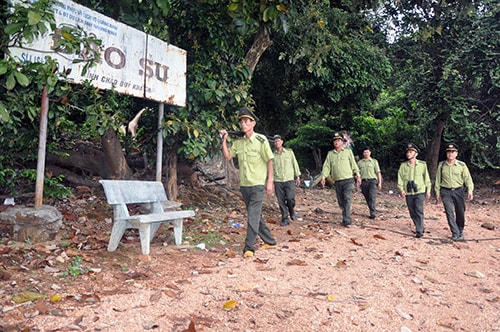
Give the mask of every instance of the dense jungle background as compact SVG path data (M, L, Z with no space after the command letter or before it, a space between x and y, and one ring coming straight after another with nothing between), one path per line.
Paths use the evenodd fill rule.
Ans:
M370 145L386 174L393 174L404 157L403 146L411 140L423 150L419 157L427 161L432 175L443 157L441 144L452 141L460 144L460 158L475 171L497 170L500 164L499 115L499 5L493 1L390 1L204 1L90 1L79 3L139 30L144 31L187 51L187 95L186 108L165 104L165 116L161 126L164 141L163 180L172 198L177 196L178 172L190 176L198 166L204 171L205 166L220 150L218 130L222 128L238 129L235 114L242 105L252 107L261 119L256 130L269 136L279 133L285 138L285 145L294 149L304 174L316 175L331 144L331 133L336 130L345 130L353 140L353 149L357 156L364 145ZM0 196L4 197L33 192L38 154L41 103L44 86L49 100L45 184L45 197L62 197L70 186L89 185L88 177L113 178L144 178L155 167L159 103L94 88L91 84L73 85L64 80L65 75L49 57L44 63L29 62L9 56L9 47L22 45L43 34L58 36L53 50L80 55L88 68L101 59L102 45L78 26L58 28L53 24L52 1L12 2L4 0L1 13L0 74Z

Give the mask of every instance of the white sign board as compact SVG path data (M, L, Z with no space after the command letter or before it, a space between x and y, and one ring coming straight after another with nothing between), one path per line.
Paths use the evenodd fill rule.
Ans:
M153 100L179 106L186 106L186 51L162 41L145 33L130 27L80 5L68 0L60 0L53 8L56 26L66 25L81 26L89 34L101 40L103 49L101 62L89 69L85 76L81 75L84 64L71 62L77 57L67 54L53 52L54 36L46 35L40 38L31 44L10 48L11 56L15 57L24 62L44 62L47 55L58 61L61 70L72 68L68 79L76 84L88 79L95 86L102 89L113 89L120 93Z

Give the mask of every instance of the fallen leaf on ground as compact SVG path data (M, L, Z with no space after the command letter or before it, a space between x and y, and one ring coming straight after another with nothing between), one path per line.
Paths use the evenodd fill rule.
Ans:
M160 291L158 291L154 293L150 296L150 302L156 302L161 298L162 294L162 292Z
M306 266L307 266L307 263L304 261L296 259L294 259L290 261L286 264L289 265Z
M62 297L61 295L54 295L50 298L50 302L54 303L59 301L63 298Z
M235 300L230 300L226 302L225 302L223 306L223 309L229 311L229 310L233 310L237 305L237 301Z
M350 239L352 243L358 246L364 246L355 240L355 239L352 238Z
M47 295L39 293L27 291L17 294L12 295L12 300L16 303L22 303L30 301L35 301L39 299L45 298Z
M163 292L168 296L172 298L176 298L177 297L177 293L174 291L170 289L168 289Z
M345 260L339 260L335 265L338 267L345 267L347 265Z
M228 248L225 252L226 257L230 258L234 258L235 256L235 255L234 251L233 251L229 249Z
M243 292L248 292L252 291L257 288L258 288L258 284L252 283L243 283L245 284L241 284L237 286L236 286L234 290L236 291Z
M269 260L269 258L256 258L254 261L258 263L262 263L264 264L268 262Z

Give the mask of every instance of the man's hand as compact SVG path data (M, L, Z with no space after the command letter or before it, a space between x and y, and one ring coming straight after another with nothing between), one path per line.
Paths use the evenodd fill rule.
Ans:
M222 140L225 141L227 137L228 133L227 130L223 129L219 131L219 135Z
M274 192L274 184L272 180L271 181L267 180L266 183L266 191L267 195L272 196Z

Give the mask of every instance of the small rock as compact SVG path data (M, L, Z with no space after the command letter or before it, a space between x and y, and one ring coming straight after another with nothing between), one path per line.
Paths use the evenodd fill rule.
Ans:
M489 223L485 223L480 226L484 228L485 228L489 230L495 230L495 225L491 223L487 222Z
M39 315L39 311L38 310L34 310L36 311L28 312L23 313L23 316L26 318L33 318Z
M44 268L44 272L47 273L56 273L60 272L60 269L54 268L49 266L45 266Z
M400 308L396 308L396 312L403 318L408 320L412 320L414 318L411 315L405 312L401 309Z
M466 272L464 273L465 275L477 278L485 278L485 275L482 273L476 270L477 271Z

